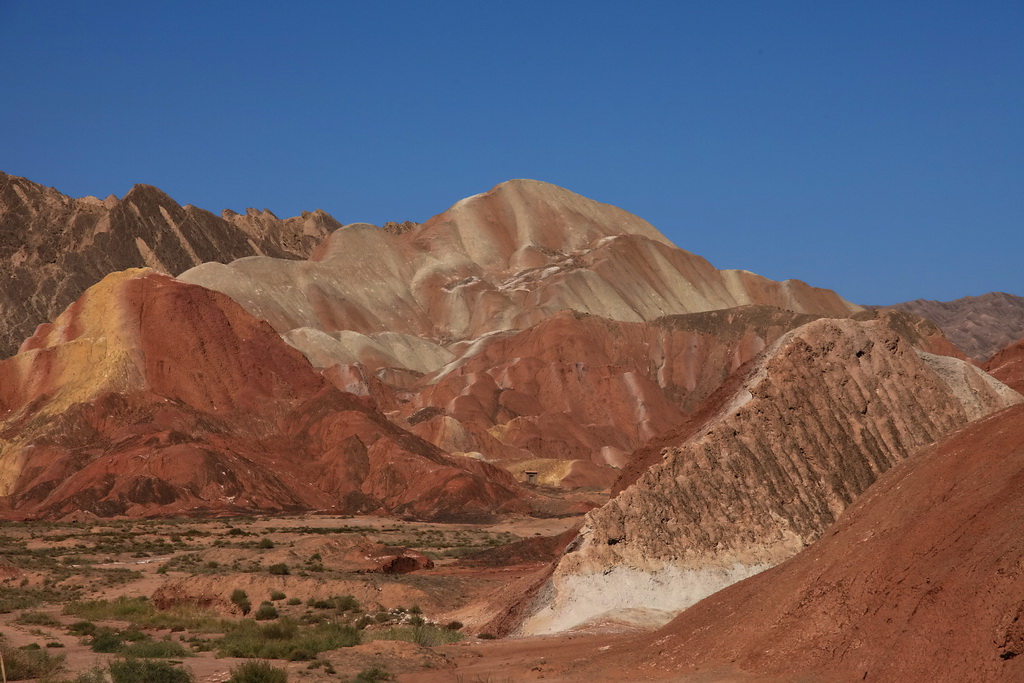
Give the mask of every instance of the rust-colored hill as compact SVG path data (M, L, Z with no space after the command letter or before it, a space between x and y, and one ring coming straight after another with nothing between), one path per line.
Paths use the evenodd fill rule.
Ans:
M281 221L268 211L249 210L244 216L227 210L220 217L192 206L183 207L153 186L137 185L121 199L72 198L23 178L0 173L0 279L4 283L0 290L0 358L10 356L37 325L53 319L87 288L109 273L143 265L173 275L207 261L228 261L247 256L264 255L282 258L305 258L328 233L341 225L321 210Z
M985 370L1004 383L1020 392L1024 393L1024 337L1001 350L991 357L984 366Z
M426 518L481 517L502 509L524 509L516 484L507 472L468 458L455 458L396 426L354 396L337 390L264 322L254 319L224 295L145 270L114 273L91 288L53 322L40 327L15 356L0 362L0 497L11 516L58 516L79 509L102 515L144 515L315 510L400 512Z
M931 320L941 328L947 337L968 355L978 361L984 361L996 352L1024 336L1024 297L1001 292L992 292L978 296L970 296L946 302L921 299L892 305L886 307L905 311Z
M1024 406L1018 405L969 425L890 470L856 502L824 537L788 562L727 588L689 609L662 629L597 658L593 665L606 672L618 666L636 678L688 679L687 674L705 671L694 680L738 680L873 681L1024 681L1024 540L1019 532L1024 525Z
M659 459L610 502L588 514L580 534L559 565L523 627L525 634L560 631L600 616L638 609L668 613L681 610L723 587L783 561L817 539L878 476L919 449L975 419L1023 400L1021 396L963 360L920 352L890 324L894 319L886 315L871 320L817 319L783 335L746 369L742 380L726 385L733 392L716 396L716 412L700 425L690 425L679 444L661 450Z

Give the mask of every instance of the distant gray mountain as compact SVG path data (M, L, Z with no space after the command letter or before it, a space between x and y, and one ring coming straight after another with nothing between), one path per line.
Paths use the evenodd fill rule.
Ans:
M946 302L919 299L884 307L913 313L931 320L958 346L969 356L982 362L1001 349L1024 336L1024 297L1001 292L992 292L978 296L970 296Z

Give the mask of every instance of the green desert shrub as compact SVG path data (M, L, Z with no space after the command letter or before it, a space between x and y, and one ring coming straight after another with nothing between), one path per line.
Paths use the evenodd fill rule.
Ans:
M385 669L378 667L372 667L363 670L357 674L351 683L381 683L395 680L395 677Z
M271 602L262 602L254 615L255 620L267 620L276 619L278 616L278 611Z
M121 659L110 662L109 667L112 683L193 683L195 679L190 672L167 662L142 659Z
M232 593L230 599L232 603L239 607L242 612L243 616L248 614L251 610L251 604L245 591L241 589L235 589Z
M256 660L242 663L230 670L231 676L225 683L287 683L288 679L287 672L283 669L272 666L269 662L262 660Z

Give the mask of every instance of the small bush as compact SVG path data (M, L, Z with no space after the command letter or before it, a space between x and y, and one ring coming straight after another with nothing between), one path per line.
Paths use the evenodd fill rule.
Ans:
M122 638L117 632L107 628L97 630L88 644L93 652L102 653L114 653L119 652L124 645Z
M278 616L278 611L271 602L263 602L257 610L254 616L255 620L267 620L276 619Z
M235 589L232 593L230 599L232 603L239 607L242 612L243 616L247 615L251 610L252 606L245 591L241 589Z
M286 575L290 574L288 566L284 563L279 563L268 566L268 572L273 575Z
M274 543L270 538L263 537L257 544L257 548L262 549L270 549L274 548Z
M299 605L303 602L298 598L293 598L295 597L288 599L287 603L285 604L292 606Z
M340 611L358 611L360 608L360 604L352 594L338 597L333 599L336 608Z
M283 669L273 667L269 662L261 660L245 662L231 669L231 676L225 683L287 683L288 679L287 672Z
M92 636L97 630L97 626L93 623L89 621L79 621L70 625L67 630L69 634L83 636Z
M278 591L272 591L270 595L270 600L277 601L285 599L286 597L285 593Z
M444 625L445 629L453 631L458 631L465 627L463 623L456 620L453 620Z
M396 680L394 676L386 670L378 667L372 667L359 672L353 680L353 683L381 683L387 681L391 681Z
M112 661L109 665L109 669L113 683L193 683L194 678L190 672L166 662L141 659L123 659Z

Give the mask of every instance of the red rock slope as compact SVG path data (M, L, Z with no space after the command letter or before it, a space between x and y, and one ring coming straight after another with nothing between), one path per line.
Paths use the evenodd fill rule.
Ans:
M304 258L339 223L320 210L280 221L269 211L248 210L244 216L226 210L220 217L192 206L182 207L156 187L137 185L121 199L72 198L23 178L0 173L0 279L4 284L0 291L0 358L10 356L37 325L53 319L90 286L109 273L131 267L146 266L174 275L206 261L229 261L246 256L265 255L283 258Z
M1020 339L995 354L984 366L985 370L1004 383L1020 392L1024 393L1024 339Z
M265 323L252 318L226 296L145 270L114 273L90 289L51 324L42 326L14 357L0 363L0 497L12 516L54 516L81 509L101 515L129 515L325 509L344 511L386 510L433 518L481 516L503 508L521 508L515 484L507 473L469 458L454 458L396 426L353 396L336 390Z
M1019 405L976 422L889 471L856 502L823 538L788 562L720 592L689 609L664 628L606 657L638 677L682 677L694 671L723 670L782 680L831 681L1024 681L1024 538L1019 531L1024 527L1024 406ZM597 661L605 671L612 661Z

